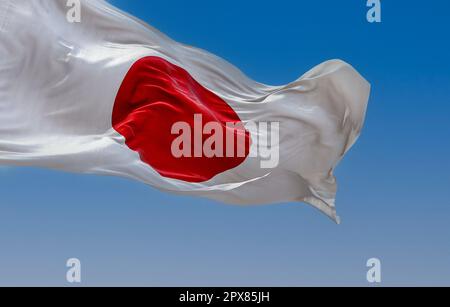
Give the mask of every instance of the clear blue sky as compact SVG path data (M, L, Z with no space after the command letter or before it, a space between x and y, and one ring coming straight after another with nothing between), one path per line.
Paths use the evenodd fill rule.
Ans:
M364 131L359 141L337 170L339 185L337 203L342 225L338 226L310 207L298 203L254 208L235 208L206 200L165 194L139 183L117 178L77 175L37 169L11 168L0 170L0 285L65 285L65 260L75 256L82 261L83 285L228 286L366 285L366 260L375 256L382 260L383 285L450 285L450 99L449 22L450 2L443 0L427 1L383 0L382 24L370 24L365 20L366 0L336 1L265 0L189 1L179 0L163 1L113 0L113 4L139 17L179 41L206 49L230 61L256 80L271 84L282 84L293 80L325 59L340 58L352 64L372 83L373 90Z

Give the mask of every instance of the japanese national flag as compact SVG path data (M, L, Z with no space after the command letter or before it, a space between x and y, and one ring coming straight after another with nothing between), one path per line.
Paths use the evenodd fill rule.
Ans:
M0 0L0 164L43 167L73 172L123 176L141 181L164 191L202 196L232 204L264 204L286 202L307 202L338 222L335 207L336 184L333 171L339 161L355 142L362 128L370 89L369 84L349 65L339 60L332 60L318 65L290 84L279 86L269 86L253 81L227 62L205 51L177 43L148 25L100 0L75 1L68 8L66 0Z

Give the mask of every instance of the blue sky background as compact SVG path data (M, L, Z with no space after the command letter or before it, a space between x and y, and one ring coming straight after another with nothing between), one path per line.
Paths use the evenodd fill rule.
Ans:
M382 24L370 24L366 22L366 0L334 1L330 0L310 1L289 0L163 1L113 0L113 4L143 19L178 41L206 49L230 61L256 80L270 84L282 84L293 80L324 60L340 58L350 63L370 81L373 87L365 128L359 141L336 171L339 187L337 203L343 225L337 226L317 211L300 203L251 208L230 207L207 200L164 194L142 184L118 178L77 175L37 169L13 168L0 169L0 285L65 285L66 259L76 257L82 261L83 285L210 286L259 286L366 285L366 260L374 256L382 260L383 285L450 285L450 63L449 22L450 2L443 0L427 1L382 0Z

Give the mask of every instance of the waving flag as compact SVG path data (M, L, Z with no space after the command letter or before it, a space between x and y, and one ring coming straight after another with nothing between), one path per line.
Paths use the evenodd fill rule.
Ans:
M262 204L286 202L307 202L338 222L335 207L336 184L333 171L339 161L355 142L362 128L370 89L369 84L349 65L339 60L333 60L320 64L292 83L282 86L268 86L251 80L227 62L205 51L177 43L148 25L122 12L103 0L81 0L80 23L70 19L67 0L0 0L0 164L43 167L74 172L122 176L138 180L165 191L202 196L232 204Z

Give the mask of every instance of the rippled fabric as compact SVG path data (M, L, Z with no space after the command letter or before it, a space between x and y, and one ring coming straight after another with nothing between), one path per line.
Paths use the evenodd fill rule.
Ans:
M205 182L222 173L238 166L243 163L249 154L251 142L250 135L234 110L222 99L212 92L202 86L191 77L187 71L159 57L152 56L143 58L135 62L127 74L120 88L114 104L112 119L113 128L124 137L129 148L139 153L141 160L146 163L164 177L182 180L186 182ZM190 127L196 127L203 128L203 124L212 122L217 123L216 127L210 130L218 137L211 138L212 133L205 134L199 133L197 139L192 136L193 129L189 127L189 139L185 143L192 145L185 149L188 145L181 141L177 148L182 148L186 155L178 157L173 155L172 144L178 139L178 135L172 133L172 125L179 122L188 123ZM241 143L243 154L239 154L238 146L227 147L228 134L232 135L233 139L243 136L245 140ZM211 143L207 148L213 148L217 151L204 157L203 147L209 139ZM195 115L201 115L201 120L195 121Z
M74 172L122 176L142 181L159 189L175 193L198 195L233 204L263 204L287 202L308 202L338 222L335 206L336 183L332 170L355 142L363 126L370 86L351 66L339 60L333 60L320 64L292 83L282 86L269 86L253 81L227 62L207 52L175 42L153 28L100 0L82 0L81 23L69 23L66 19L66 0L0 0L0 164L44 167ZM263 169L258 158L248 158L237 166L202 182L189 182L164 176L144 161L139 153L128 145L126 138L113 127L113 108L120 88L132 65L144 57L158 57L186 71L197 83L228 104L242 122L259 121L280 123L280 163L275 169ZM268 137L262 131L252 131L251 139Z

